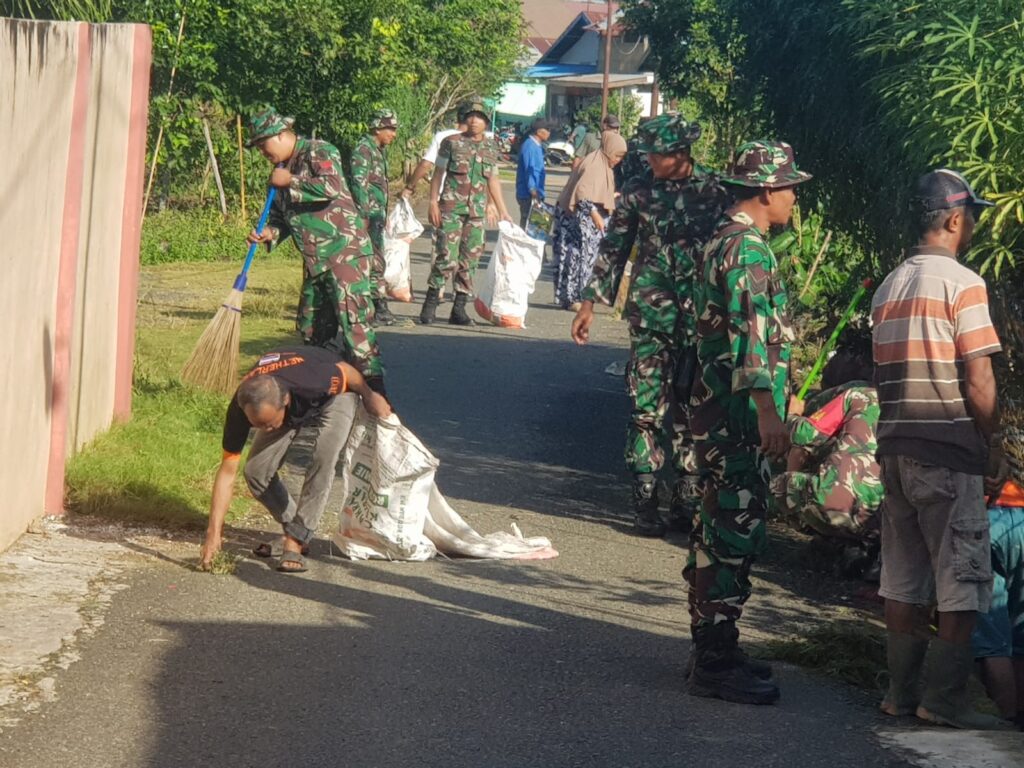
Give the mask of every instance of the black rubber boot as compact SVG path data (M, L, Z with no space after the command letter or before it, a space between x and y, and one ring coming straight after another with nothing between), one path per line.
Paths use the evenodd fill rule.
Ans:
M763 705L772 704L779 700L780 692L775 683L760 678L742 661L736 642L739 633L732 622L724 622L711 626L698 626L693 628L694 665L687 682L687 692L691 695L710 698L716 698L736 703Z
M698 477L691 475L679 476L674 486L667 523L669 530L685 533L689 533L693 528L695 514L699 513L700 495L700 483Z
M463 326L469 326L474 325L473 320L466 314L466 305L468 298L468 294L464 293L456 293L453 302L453 306L451 314L449 318L449 324Z
M374 300L375 314L375 325L390 326L396 324L396 318L391 312L386 298L379 298Z
M653 474L634 475L633 492L634 524L635 532L639 535L647 537L662 537L667 528L658 511L658 496L657 483Z
M437 288L430 287L427 292L421 309L420 318L421 324L432 324L435 319L435 315L439 301L439 294Z

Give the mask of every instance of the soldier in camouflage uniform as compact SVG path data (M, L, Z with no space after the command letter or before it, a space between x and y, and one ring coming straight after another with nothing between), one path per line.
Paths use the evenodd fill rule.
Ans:
M788 421L791 445L787 471L772 477L770 487L783 512L823 535L856 541L877 540L879 528L877 514L884 493L880 478L880 468L875 457L877 446L875 434L879 415L878 392L867 382L851 382L842 386L826 390L807 402L809 416L791 416Z
M381 109L374 112L369 125L370 133L359 140L352 152L349 177L352 196L357 207L366 219L373 250L371 270L371 294L375 309L375 323L382 325L394 325L395 319L388 306L385 280L384 236L389 200L386 149L397 137L398 121L394 112L388 109Z
M789 391L789 361L793 332L788 318L786 290L778 274L778 264L764 236L770 226L787 224L796 198L794 186L811 178L796 167L791 146L782 142L755 141L738 147L735 168L721 180L732 187L736 200L721 219L704 253L703 279L697 282L696 296L698 373L691 401L693 430L704 492L698 524L691 539L691 549L683 575L687 581L693 644L692 669L688 681L688 693L744 703L771 704L779 698L768 665L746 657L739 648L736 622L750 593L749 572L766 543L765 517L769 460L783 459L790 445L784 419Z
M429 219L432 225L441 232L437 240L437 254L428 279L428 289L420 315L421 323L428 324L434 321L440 293L449 278L453 277L455 295L449 323L456 325L473 325L472 321L466 313L466 304L473 291L473 276L484 249L485 237L484 224L488 201L495 205L502 220L511 221L502 196L498 168L499 153L494 141L484 135L489 123L485 107L479 99L472 99L459 105L458 117L467 127L465 132L446 137L441 144L431 187Z
M699 500L696 455L690 430L688 400L694 372L695 318L693 312L693 284L695 265L728 201L728 193L709 170L692 162L689 145L700 136L700 128L677 114L666 114L644 123L639 129L637 149L647 155L651 170L626 182L620 201L608 225L582 306L573 322L573 338L585 344L595 301L613 304L625 264L635 243L638 248L624 314L630 326L631 354L625 381L632 405L625 452L626 466L633 475L633 506L636 532L646 536L662 536L667 528L659 513L656 474L664 464L665 417L672 412L672 461L676 474L670 510L670 524L688 531Z
M250 146L255 146L275 166L269 182L278 190L265 230L251 233L248 241L263 243L272 249L290 234L304 261L304 276L297 315L297 328L306 343L331 349L360 371L374 390L383 393L383 368L374 330L371 325L370 280L371 243L365 229L365 221L352 200L343 173L340 152L330 143L297 136L292 130L293 121L271 108L258 112L250 121Z

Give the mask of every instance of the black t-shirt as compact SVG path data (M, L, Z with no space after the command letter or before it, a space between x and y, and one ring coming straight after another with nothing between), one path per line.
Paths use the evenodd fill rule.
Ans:
M264 354L254 368L244 378L267 374L278 380L284 390L290 394L290 401L287 407L284 425L290 429L302 427L314 421L334 396L347 390L347 380L338 357L334 353L315 347L308 347L300 349L275 351ZM228 408L223 432L222 445L225 454L237 455L241 453L248 438L251 426L242 408L237 404L237 391Z

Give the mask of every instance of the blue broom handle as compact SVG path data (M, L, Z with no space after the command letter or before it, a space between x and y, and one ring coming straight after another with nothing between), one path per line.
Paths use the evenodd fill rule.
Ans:
M247 274L250 268L259 244L260 243L252 243L249 248L242 270L236 278L233 288L240 291L244 291L247 283ZM276 188L270 187L262 212L255 230L258 234L262 233L268 219L272 204L276 195Z

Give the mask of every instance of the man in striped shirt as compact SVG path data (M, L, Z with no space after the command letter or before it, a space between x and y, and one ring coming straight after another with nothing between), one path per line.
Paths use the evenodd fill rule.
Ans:
M964 728L996 727L1000 721L971 711L965 690L973 662L970 639L977 613L988 610L992 579L984 479L999 474L1005 464L998 446L999 417L991 357L1002 350L990 318L985 282L956 258L968 249L983 202L960 173L942 168L919 178L913 202L920 242L881 284L872 301L874 358L881 411L877 435L885 498L882 510L882 566L880 595L886 600L887 654L891 685L881 709L891 715L915 714L921 719ZM938 602L938 636L929 643L925 607ZM924 666L924 691L918 699L916 686Z

